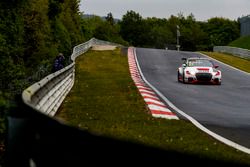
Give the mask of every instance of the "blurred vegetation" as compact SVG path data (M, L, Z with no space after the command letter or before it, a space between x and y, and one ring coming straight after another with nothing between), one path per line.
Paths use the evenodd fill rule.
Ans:
M80 0L0 0L0 7L0 89L0 148L3 143L5 130L5 118L10 108L17 107L15 103L15 97L20 95L25 88L47 75L51 73L53 61L59 52L63 53L69 62L73 47L94 37L99 39L117 43L127 46L130 45L141 47L163 48L176 45L176 26L179 25L181 34L180 41L182 50L211 50L213 45L226 45L239 37L239 23L225 18L212 18L205 22L196 21L194 15L191 14L186 17L181 14L162 19L156 18L142 18L139 13L132 11L128 11L121 20L114 19L112 13L108 13L106 17L92 16L94 17L84 17L84 14L79 11L79 6Z

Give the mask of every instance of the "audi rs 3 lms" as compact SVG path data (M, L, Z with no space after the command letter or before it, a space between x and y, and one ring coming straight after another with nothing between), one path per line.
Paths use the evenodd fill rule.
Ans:
M216 64L215 66L211 59L205 58L193 57L191 58L182 58L183 62L181 67L178 68L178 71L177 76L178 82L189 83L210 83L214 84L221 85L221 81L222 77L221 71L217 69L218 67Z

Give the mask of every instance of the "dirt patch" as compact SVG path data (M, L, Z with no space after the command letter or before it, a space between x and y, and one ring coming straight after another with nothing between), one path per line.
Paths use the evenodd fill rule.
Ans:
M116 46L108 45L94 45L93 47L92 45L92 50L112 50L116 49Z

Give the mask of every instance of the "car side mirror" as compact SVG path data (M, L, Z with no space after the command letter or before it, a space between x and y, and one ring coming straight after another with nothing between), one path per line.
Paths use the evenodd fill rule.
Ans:
M214 68L218 68L219 66L218 65L214 65Z

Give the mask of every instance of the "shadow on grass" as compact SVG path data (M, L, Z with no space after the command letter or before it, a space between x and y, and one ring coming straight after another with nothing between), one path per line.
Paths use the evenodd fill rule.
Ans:
M152 165L154 166L162 164L167 166L171 164L178 165L217 166L243 166L243 165L203 158L191 155L180 153L173 151L168 151L131 142L116 140L115 139L96 135L62 124L55 120L37 112L23 105L18 112L18 116L12 113L8 118L7 152L6 153L6 166L30 166L31 158L36 167L53 166L96 166L98 165L107 166L142 165Z

